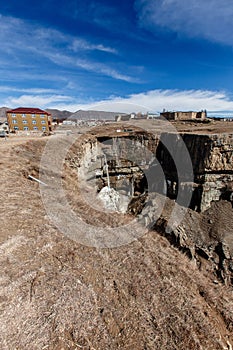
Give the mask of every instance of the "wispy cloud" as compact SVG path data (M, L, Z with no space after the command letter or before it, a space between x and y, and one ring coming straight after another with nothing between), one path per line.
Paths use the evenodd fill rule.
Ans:
M81 50L94 50L101 51L114 54L117 54L117 50L114 48L109 47L105 46L102 44L92 44L82 39L75 39L72 43L71 48L74 52L78 52Z
M100 51L106 54L118 54L116 49L101 43L93 43L81 38L74 37L70 35L66 35L59 31L52 28L44 28L32 23L15 18L2 16L0 15L1 24L0 39L0 51L3 59L10 64L19 67L24 65L24 69L28 62L39 68L41 64L40 59L47 60L53 64L64 67L68 69L77 67L85 70L102 74L115 79L129 82L134 81L131 77L115 69L113 62L112 64L106 60L106 63L99 62L92 53L94 51ZM82 53L82 61L76 58ZM12 38L8 41L6 38Z
M77 61L76 59L76 65L88 71L91 71L99 74L100 73L118 80L122 80L128 82L137 82L137 80L128 75L125 75L120 73L114 69L102 64L88 61L86 60L82 60L78 59Z
M57 48L68 51L71 50L78 52L85 50L89 51L96 50L103 51L109 53L116 54L117 50L114 48L106 46L101 43L92 43L82 38L74 37L70 35L66 35L59 31L52 28L44 28L37 25L24 20L12 17L7 17L0 14L1 26L0 37L1 45L11 53L13 48L17 48L19 50L33 50L38 49L41 53L42 49L49 48L54 50ZM10 37L12 40L5 40Z
M137 94L133 94L126 97L111 97L108 99L100 101L79 103L68 103L62 103L54 105L53 107L75 111L79 109L93 109L118 112L128 112L126 113L135 112L157 112L161 111L165 108L167 110L198 110L205 109L208 111L233 111L233 101L225 92L221 92L204 90L186 90L182 91L172 90L154 90Z
M74 57L65 55L61 53L57 52L55 53L51 52L46 52L44 55L48 58L54 63L64 67L69 66L77 67L87 71L96 73L97 74L101 74L115 79L124 81L129 82L139 82L137 81L139 80L134 78L129 75L123 74L108 65L86 59L77 59ZM138 70L138 67L135 67L136 70Z
M46 93L46 90L32 89L28 89L26 93L22 94L18 97L11 96L4 99L3 96L0 100L0 104L11 108L19 106L38 106L41 108L57 108L63 110L67 110L74 112L80 109L91 109L118 112L124 112L128 113L133 112L161 112L164 108L167 110L200 110L205 109L209 112L233 111L233 101L227 93L223 91L222 92L205 90L184 90L180 91L176 90L153 90L136 94L132 94L125 97L110 96L109 99L92 101L80 96L74 97L53 93Z
M0 86L0 92L12 92L27 93L40 94L51 93L55 93L56 91L55 89L37 88L24 88L20 87L20 88L8 86Z
M70 96L56 95L32 95L28 94L26 95L22 95L16 98L17 97L9 97L2 102L2 105L5 105L10 107L11 108L21 106L38 106L42 108L47 108L51 106L49 105L58 105L62 103L66 103L67 104L71 103L72 99Z
M200 0L148 0L135 0L135 7L137 11L141 26L145 26L150 29L156 31L156 27L162 27L182 34L191 37L198 37L229 45L233 45L233 33L232 29L233 7L233 2L228 0L210 0L206 1Z

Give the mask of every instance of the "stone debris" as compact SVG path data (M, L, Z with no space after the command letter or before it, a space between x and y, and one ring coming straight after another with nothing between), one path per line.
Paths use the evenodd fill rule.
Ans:
M98 194L97 197L103 204L105 209L111 211L117 211L122 213L126 213L128 208L128 204L130 200L128 196L121 194L117 191L114 189L107 186L104 186Z

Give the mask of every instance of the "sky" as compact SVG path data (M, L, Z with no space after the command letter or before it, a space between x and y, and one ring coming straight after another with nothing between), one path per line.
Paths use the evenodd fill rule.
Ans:
M165 0L68 0L64 1L58 0L28 1L9 0L0 3L0 106L6 106L10 108L23 107L55 108L74 112L80 109L93 109L124 112L135 112L140 111L159 112L163 110L198 110L205 109L210 113L233 115L233 32L232 28L233 8L233 0Z

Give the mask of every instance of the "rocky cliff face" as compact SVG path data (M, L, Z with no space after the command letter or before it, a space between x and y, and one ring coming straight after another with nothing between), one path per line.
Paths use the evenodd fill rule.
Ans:
M151 192L157 192L177 201L179 205L188 207L201 213L210 208L212 201L226 200L232 203L233 197L233 134L214 134L210 135L192 134L179 134L163 133L159 135L153 135L142 131L124 135L115 135L111 137L103 136L92 136L82 142L81 150L82 156L78 155L76 165L78 169L79 178L87 179L92 178L97 180L99 190L108 184L107 175L107 166L111 184L114 189L125 187L122 185L127 182L127 186L131 188L132 197L136 193Z
M233 135L212 135L210 138L210 149L208 154L206 155L204 164L205 168L203 186L203 193L201 203L201 210L204 210L210 206L211 201L216 201L222 198L232 201L233 179Z
M149 228L158 232L163 236L166 237L171 244L176 247L191 259L202 271L211 272L214 283L224 282L227 286L233 284L233 212L231 204L227 201L223 200L212 202L209 209L202 213L198 213L190 209L186 211L184 207L179 208L183 213L183 219L177 227L169 228L169 219L174 206L174 201L166 198L159 194L152 194L150 198L150 204L145 207L138 216L139 222ZM132 211L135 206L132 202L130 208ZM163 209L161 214L160 211L161 205Z
M228 200L232 200L233 168L233 134L207 135L185 134L178 135L168 134L162 134L160 140L156 153L157 159L161 162L168 184L168 190L176 197L178 190L183 191L189 189L193 191L192 199L190 205L192 209L199 211L203 211L209 208L212 201L217 201L222 198ZM192 169L188 164L188 155L192 163ZM172 150L172 154L167 150L167 145ZM177 163L181 170L178 174L177 165Z
M233 215L232 204L233 182L233 135L229 134L209 135L163 133L157 136L144 133L133 133L126 136L101 137L95 136L88 138L82 143L81 152L77 157L77 162L73 165L78 167L79 180L94 181L97 191L108 185L106 166L108 167L108 173L111 186L120 193L132 197L127 211L138 217L142 224L159 232L167 238L170 242L188 255L201 268L205 267L213 272L216 277L228 284L233 282ZM184 220L173 230L168 229L168 225L171 209L175 202L185 211ZM160 207L165 204L161 197L168 197L162 215L158 214ZM188 193L190 201L185 203Z

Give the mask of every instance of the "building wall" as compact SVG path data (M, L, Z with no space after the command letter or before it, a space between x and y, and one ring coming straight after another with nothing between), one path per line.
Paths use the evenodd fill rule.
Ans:
M200 120L204 120L206 117L206 112L204 111L197 112L191 111L184 112L182 111L178 111L176 112L162 112L160 115L168 120L196 120L194 119Z
M16 131L20 130L25 131L36 131L45 132L50 130L51 128L51 117L45 114L31 113L13 113L7 112L7 118L10 131Z
M205 119L206 115L207 114L203 111L199 112L187 111L189 112L175 112L175 120L186 120L201 119L201 120Z
M193 119L193 117L192 112L176 112L175 115L175 120L188 120Z
M163 112L159 114L161 115L159 116L166 118L168 120L175 120L175 112Z
M115 121L119 122L122 121L129 121L131 117L130 115L120 115L115 117Z

